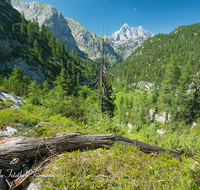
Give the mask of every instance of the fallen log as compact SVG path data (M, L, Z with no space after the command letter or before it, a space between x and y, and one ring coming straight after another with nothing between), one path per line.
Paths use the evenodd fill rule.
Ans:
M0 168L4 168L8 169L19 170L21 169L19 165L14 164L10 164L8 161L0 159Z
M179 159L181 159L181 153L177 151L164 148L138 141L139 140L130 139L119 135L111 134L94 134L72 133L62 133L61 135L53 137L37 138L16 137L12 137L0 138L0 157L5 158L11 158L16 157L21 159L19 160L25 159L28 157L38 155L44 155L49 153L54 154L58 154L65 151L71 151L81 149L87 149L104 147L105 148L112 148L115 143L127 146L128 145L132 146L139 147L142 152L149 153L163 153L167 151L174 156Z

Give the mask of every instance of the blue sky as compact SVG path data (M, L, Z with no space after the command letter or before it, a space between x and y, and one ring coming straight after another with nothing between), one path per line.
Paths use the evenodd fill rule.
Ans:
M103 25L104 23L105 34L107 33L107 29L109 28L108 35L110 35L116 31L118 31L125 22L131 27L141 26L146 29L155 34L162 33L170 33L176 28L181 25L188 25L200 22L200 0L38 0L45 4L51 4L62 13L64 17L72 18L78 22L90 31L98 35L103 33ZM27 2L31 2L31 0L24 0Z

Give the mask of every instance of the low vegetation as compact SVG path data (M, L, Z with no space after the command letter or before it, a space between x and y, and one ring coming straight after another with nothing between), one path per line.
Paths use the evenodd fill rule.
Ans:
M100 110L100 97L98 81L99 69L91 60L83 60L79 58L73 49L70 53L60 40L56 39L49 29L42 25L40 29L36 20L28 21L11 7L9 3L3 0L5 7L0 6L0 18L3 24L0 23L0 38L4 43L8 38L13 42L17 40L21 44L20 48L0 44L0 56L2 66L6 60L11 62L14 57L25 57L30 65L41 66L46 77L42 87L37 81L32 81L30 77L23 74L20 68L16 66L12 69L7 68L0 73L0 92L9 92L19 96L26 100L19 110L12 108L12 100L0 101L0 129L4 130L8 125L18 129L18 134L36 138L54 136L59 133L68 132L97 133L104 134L113 133L170 149L179 150L182 154L182 160L177 160L171 157L168 153L159 155L155 154L148 155L139 151L136 147L127 147L116 145L116 147L109 150L103 149L66 152L56 156L54 160L42 171L42 175L53 175L54 177L37 178L41 183L42 189L180 189L199 189L200 183L200 124L199 57L198 53L199 31L199 23L188 27L180 27L170 34L160 34L146 40L142 46L136 49L126 61L112 70L114 74L118 76L117 80L112 78L104 78L105 89L110 92L104 97L103 114ZM143 82L138 85L140 81L152 82L152 86L148 87ZM93 79L97 80L87 85L81 85ZM27 129L19 127L19 123L28 127ZM156 131L161 129L165 132L161 135ZM163 123L157 118L164 116ZM53 75L49 76L51 71Z
M17 128L19 133L23 131L15 123L21 123L29 126L29 132L25 135L31 137L54 136L59 133L66 132L100 133L104 134L109 133L114 133L167 148L182 151L182 161L172 158L168 153L159 155L154 154L148 155L141 152L136 147L127 147L116 145L116 147L109 150L103 149L66 152L56 156L49 165L46 166L41 174L48 177L40 177L36 180L42 180L42 189L198 189L200 184L200 156L199 120L196 121L196 125L192 128L183 123L178 129L172 130L170 124L165 125L166 133L161 136L156 130L164 127L164 124L150 121L143 124L140 128L136 127L129 129L127 124L133 116L140 120L135 116L138 102L144 95L139 92L129 92L121 91L116 94L116 100L117 108L114 117L110 118L105 112L102 118L98 101L99 95L85 86L79 88L79 94L67 96L64 98L52 100L48 98L48 94L51 94L53 90L42 89L39 95L38 101L33 101L32 97L29 93L26 97L26 102L20 111L13 108L4 108L0 113L0 122L2 130L6 126L11 126ZM125 106L126 97L133 100L128 102L126 112L126 118L120 118L120 106ZM151 94L147 93L145 96L150 101L147 107L151 106ZM54 106L60 106L58 109ZM121 99L125 99L124 103ZM61 109L63 105L65 109Z

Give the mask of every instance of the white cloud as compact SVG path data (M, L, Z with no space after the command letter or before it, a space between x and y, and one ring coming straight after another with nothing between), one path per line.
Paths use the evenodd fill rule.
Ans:
M138 8L134 8L135 12L137 9Z

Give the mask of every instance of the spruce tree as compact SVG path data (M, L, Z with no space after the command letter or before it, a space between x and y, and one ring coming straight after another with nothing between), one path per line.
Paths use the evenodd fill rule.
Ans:
M40 50L39 55L39 59L42 64L44 64L44 63L41 52Z
M71 64L70 60L67 60L67 67L68 73L71 69Z
M38 55L40 51L39 50L39 45L37 39L35 39L34 44L34 50L36 55Z
M191 96L189 95L189 91L191 91L190 86L191 82L192 82L189 75L190 75L191 65L188 63L187 65L183 67L181 71L181 75L179 79L179 85L177 95L178 105L177 105L179 113L179 119L182 120L187 120L189 117L189 112L191 104Z
M52 88L51 87L49 80L48 79L44 81L43 86L46 91L48 91Z
M44 22L41 26L42 32L45 36L46 31L46 27L45 27Z
M156 79L153 86L152 85L151 94L151 102L155 104L156 103L157 103L159 95L158 87L158 83Z
M76 78L77 80L75 67L73 64L72 67L72 79L74 86L76 83Z
M78 71L77 76L77 84L79 87L80 83L80 73Z
M75 49L73 48L70 53L70 56L74 58L75 58Z
M66 70L65 68L61 68L61 70L60 74L56 77L55 86L59 86L61 87L63 92L62 91L62 96L66 96L71 95L73 91L72 80L70 77L70 76Z
M124 98L125 97L121 96L119 102L118 114L119 116L119 122L120 124L125 122L125 117L126 115L125 114L126 112L124 104Z
M66 43L66 52L68 55L68 45Z
M36 105L40 104L41 100L41 96L40 98L41 92L41 87L36 81L32 81L31 84L30 83L28 90L29 88L29 98L32 104Z
M64 67L64 63L62 58L60 64L63 69Z
M21 95L23 90L23 75L21 69L20 71L20 66L19 68L16 64L14 69L13 67L13 69L11 75L9 78L9 89L10 91L15 93L17 95Z
M104 94L103 109L103 112L107 113L111 116L109 117L113 117L114 115L114 111L116 107L116 106L114 102L116 98L116 95L115 97L114 92L112 86L108 81L107 78L104 78L104 83L105 87Z
M29 22L27 26L27 31L29 40L29 44L32 44L34 40L34 24L31 22Z
M165 76L163 81L162 84L161 90L159 96L159 101L164 108L165 112L166 112L165 123L167 122L169 113L170 113L170 109L172 106L172 102L175 100L172 100L175 96L179 81L180 74L180 70L178 66L178 63L175 57L173 56L170 63L169 64L167 68ZM172 112L174 111L172 110L171 110Z
M190 106L188 123L190 124L195 120L200 117L200 71L198 67L198 72L195 74L193 80L192 78L192 83L191 88L193 89L193 93L191 102Z

